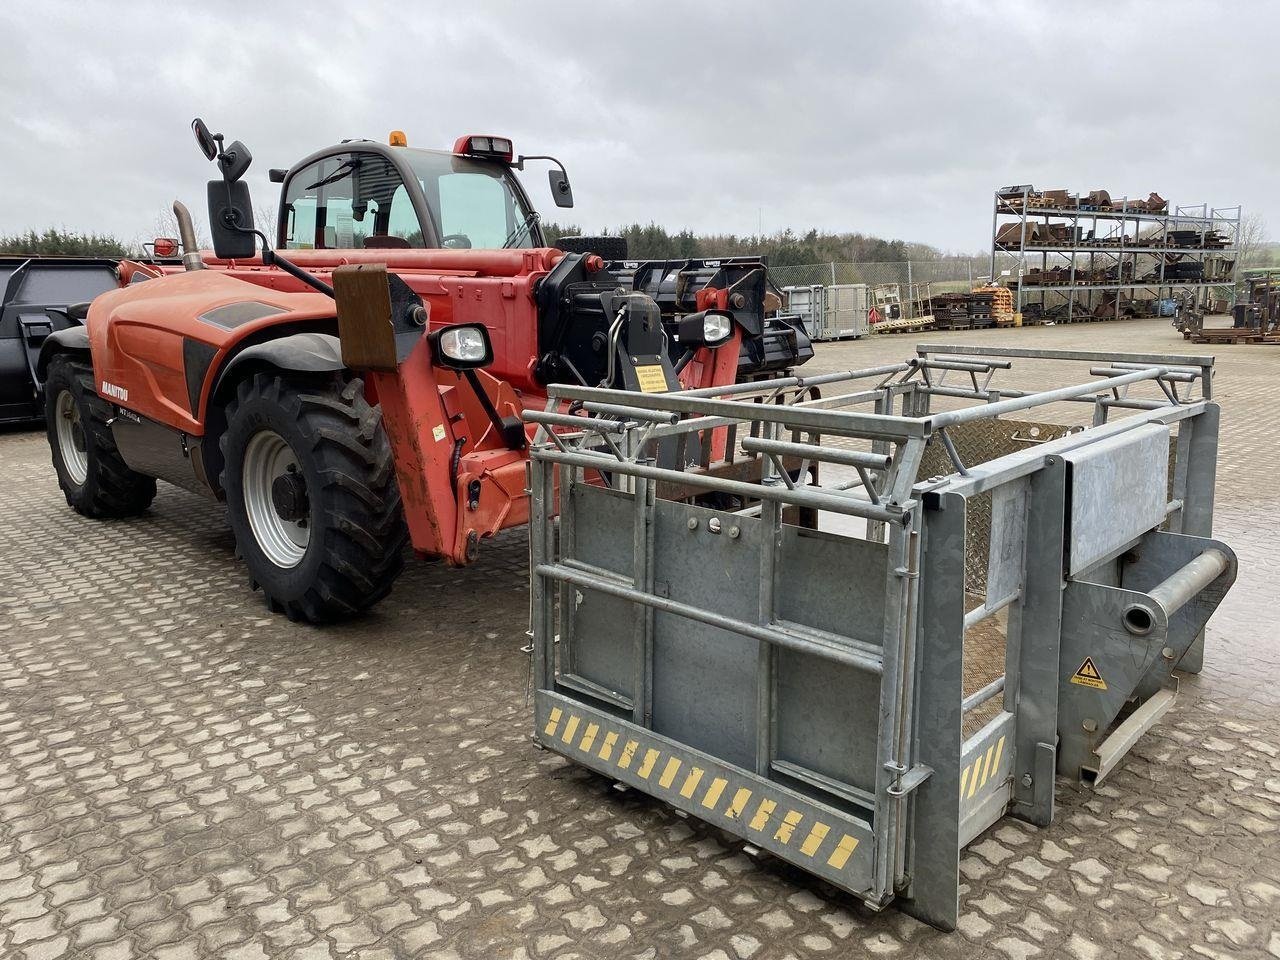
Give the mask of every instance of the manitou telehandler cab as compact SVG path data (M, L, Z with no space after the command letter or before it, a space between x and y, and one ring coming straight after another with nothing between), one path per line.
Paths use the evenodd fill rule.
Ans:
M225 502L238 552L270 607L296 619L322 623L363 610L387 594L401 568L406 539L419 554L466 564L483 538L528 521L526 409L546 409L548 384L565 383L647 392L733 384L743 335L731 309L702 309L666 324L655 300L619 281L598 254L547 248L531 203L514 172L533 159L551 161L551 194L559 207L573 203L567 174L553 157L515 157L510 140L491 136L462 136L450 151L411 149L394 133L389 144L352 140L318 152L271 178L283 185L275 243L255 230L245 173L252 159L243 142L226 143L196 119L196 141L222 174L207 185L213 255L198 250L187 208L175 202L183 249L181 267L123 262L120 288L93 299L84 325L49 335L37 361L47 385L47 431L59 482L69 504L85 516L103 518L139 515L153 501L158 478Z

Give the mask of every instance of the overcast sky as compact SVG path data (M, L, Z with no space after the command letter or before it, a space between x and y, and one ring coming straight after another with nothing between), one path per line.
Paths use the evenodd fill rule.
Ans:
M969 252L990 247L992 190L1013 183L1145 197L1153 189L1175 203L1243 204L1280 230L1280 203L1274 176L1280 140L1273 101L1280 84L1280 3L1191 2L913 3L605 2L315 3L174 4L4 3L0 16L0 234L53 225L140 240L154 235L157 214L178 196L203 217L204 181L214 173L195 148L188 125L194 115L249 145L257 160L248 179L259 205L278 202L265 173L337 140L405 130L412 146L447 147L463 132L491 132L514 137L517 151L557 154L569 170L578 207L566 212L552 207L541 168L529 182L534 201L551 217L596 230L638 220L703 232L770 233L786 228L862 232Z

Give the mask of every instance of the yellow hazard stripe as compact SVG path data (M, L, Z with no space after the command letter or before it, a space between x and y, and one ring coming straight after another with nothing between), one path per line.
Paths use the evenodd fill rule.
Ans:
M812 829L800 848L802 854L811 857L817 852L830 829L825 823L817 822Z
M580 722L580 718L576 715L571 715L562 735L562 742L568 743L572 741L573 737L576 732Z
M544 728L544 735L549 737L554 735L560 719L562 715L562 710L557 707L551 709L548 721Z
M647 750L641 765L637 771L637 775L643 779L647 779L650 775L660 755L660 751L651 748Z
M687 799L692 797L696 790L705 772L701 768L693 767L686 778L684 783L679 792L681 796Z
M970 799L990 781L998 772L1006 738L1003 734L996 742L989 744L986 750L978 752L975 759L961 771L959 792L962 799Z
M725 816L730 819L734 819L738 818L749 801L752 794L751 790L747 788L740 788L736 792L730 804L725 811Z
M714 778L703 799L702 804L706 809L714 809L717 804L724 789L728 782L723 778Z
M630 765L639 745L637 741L632 740L627 742L618 761L618 765L620 769L627 769Z
M837 869L843 869L858 844L858 839L848 834L845 834L827 861L828 865Z
M602 761L610 761L613 748L619 737L618 733L610 731L606 733L605 737L600 750L597 755Z
M766 798L761 800L757 808L756 812L749 825L752 830L759 831L763 831L773 811L776 807L776 802Z
M784 845L789 843L792 837L793 832L803 819L803 814L797 811L792 810L787 813L773 838Z
M577 715L570 714L562 730L560 725L566 712L555 706L549 712L543 733L550 738L558 732L563 743L571 744L582 727L586 725L577 743L578 750L588 754L598 746L597 756L601 761L610 762L620 741L620 733L602 728L600 723L587 721ZM998 769L1005 738L1001 738L962 771L960 790L962 796L971 796ZM844 869L859 845L858 837L844 833L826 860L827 865L838 870ZM788 845L805 818L799 810L785 810L772 835L779 844ZM768 832L778 806L777 800L761 797L748 824L752 831ZM822 847L831 830L827 823L814 821L799 848L806 857L814 857ZM743 816L753 796L753 789L742 787L733 791L732 798L723 811L723 817L735 821ZM702 806L709 810L717 810L729 784L728 778L713 776L701 799ZM707 772L700 767L689 766L679 787L680 797L692 799L702 785ZM661 767L658 784L665 789L673 788L685 767L680 759L669 756ZM659 766L662 756L660 749L643 747L643 758L635 771L636 776L647 780ZM618 769L629 769L642 749L641 741L627 739L616 761Z
M669 759L659 779L659 785L664 788L670 788L681 766L681 761L673 757Z

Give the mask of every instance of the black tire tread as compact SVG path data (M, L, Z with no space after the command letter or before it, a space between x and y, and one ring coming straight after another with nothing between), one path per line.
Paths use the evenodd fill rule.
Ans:
M134 517L144 513L156 496L156 479L132 470L120 455L109 422L113 414L112 405L97 394L92 366L63 355L52 360L47 381L47 427L52 456L60 487L68 504L80 514L97 519L116 519ZM77 488L65 475L60 463L53 418L56 414L55 403L57 390L63 382L67 383L75 400L81 407L81 425L84 432L89 461L89 473L84 484Z
M251 552L238 543L238 553L250 564L251 585L263 590L268 608L298 622L327 623L355 615L386 597L403 568L403 553L409 540L390 445L382 426L381 409L366 402L362 380L289 380L279 373L261 372L241 382L227 410L227 424L233 424L240 408L256 397L277 405L295 420L311 449L294 451L299 458L312 458L321 489L308 491L314 502L320 501L312 537L323 536L321 557L311 580L300 597L283 597L272 589L269 570L255 571ZM228 439L232 434L230 426L221 439L224 463L231 463ZM229 490L226 468L219 482L223 490Z

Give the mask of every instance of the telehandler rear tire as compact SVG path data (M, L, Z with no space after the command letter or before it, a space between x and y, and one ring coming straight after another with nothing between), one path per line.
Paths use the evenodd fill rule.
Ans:
M46 428L54 467L67 503L80 514L94 518L125 518L139 515L147 509L156 495L156 480L129 468L119 453L109 423L113 413L111 404L95 393L92 366L59 355L51 361L45 385Z
M389 441L382 426L380 408L369 405L360 379L291 379L270 371L242 381L227 411L227 427L220 442L225 464L221 480L238 554L248 566L252 586L263 590L268 608L293 620L320 624L341 620L367 609L388 594L403 567L403 554L408 539Z

